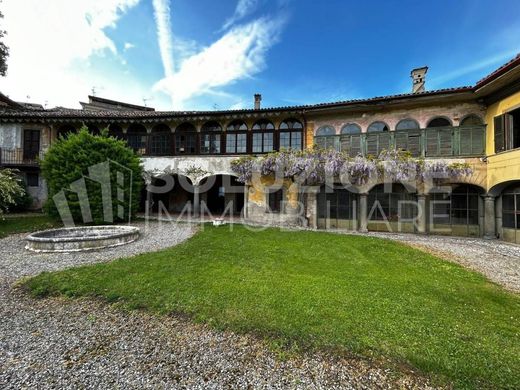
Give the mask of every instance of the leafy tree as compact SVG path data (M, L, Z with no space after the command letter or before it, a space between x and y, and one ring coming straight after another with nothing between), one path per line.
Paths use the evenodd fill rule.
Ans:
M3 41L4 36L6 35L6 31L0 29L0 74L1 76L5 76L7 72L7 59L9 55L9 49L5 43ZM0 11L0 19L2 19L3 15Z
M112 222L104 212L104 206L112 210L113 222L124 221L133 216L138 208L140 193L142 186L142 170L139 157L127 146L125 142L109 136L107 129L103 130L100 135L92 135L85 126L77 134L71 133L61 138L50 147L41 163L42 173L47 182L49 197L45 207L48 213L53 216L59 215L54 196L58 194L64 194L69 209L75 222L93 223L101 223ZM92 173L92 167L99 166L104 162L101 174L108 175L109 179L111 194L103 199L102 186L99 181ZM81 188L87 189L88 203L81 202ZM90 210L92 220L85 220L81 206Z
M0 215L8 211L11 207L15 206L18 200L24 197L25 191L22 182L21 178L17 175L17 171L10 169L0 169Z

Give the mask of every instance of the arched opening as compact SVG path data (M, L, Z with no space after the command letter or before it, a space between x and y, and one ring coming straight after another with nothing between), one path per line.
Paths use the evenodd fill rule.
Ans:
M190 155L197 154L197 137L198 135L195 126L190 123L183 123L176 128L175 133L175 154L180 155Z
M95 124L90 123L86 125L88 126L87 127L89 132L90 133L94 135L99 135L100 133L100 127Z
M317 222L318 228L325 229L334 228L341 229L356 230L357 226L357 215L358 195L349 191L340 185L329 186L325 185L321 187L317 200Z
M274 132L275 128L272 122L266 119L257 121L252 128L252 153L267 153L271 152L275 150L275 136Z
M191 214L193 207L194 192L192 182L188 177L181 175L176 174L172 175L164 175L153 178L151 185L148 189L150 193L148 197L152 212L157 213L159 212L164 213L165 211L171 214L179 214L183 213L187 215Z
M384 150L390 149L391 138L388 125L385 123L380 121L376 121L369 125L367 129L366 142L366 154L374 157L378 157L380 153Z
M247 153L248 149L247 134L248 136L248 128L246 124L240 120L236 120L227 125L226 136L226 154L242 154Z
M323 149L337 149L336 142L336 131L334 127L327 125L321 127L316 131L315 140L315 144L319 147Z
M410 152L412 156L416 157L421 155L421 132L420 127L418 122L411 118L407 118L402 120L398 122L396 126L395 139L395 145L397 150L402 150Z
M361 144L361 127L355 123L351 123L346 125L341 129L340 144L341 151L348 153L349 156L354 157L362 153Z
M202 180L200 186L201 213L210 214L215 217L220 216L224 214L229 215L241 215L244 205L244 184L237 181L236 177L230 175L221 174L217 175L213 175Z
M60 125L57 129L57 133L56 134L58 138L63 137L67 137L68 134L77 132L77 130L75 126L71 124L62 124L64 125Z
M460 126L479 126L483 125L483 123L482 119L478 116L474 114L471 114L462 119L461 123L460 121Z
M370 190L367 198L368 226L368 230L373 231L396 232L415 232L416 222L418 212L417 195L411 192L399 183L378 184Z
M303 146L303 124L299 121L295 119L286 119L280 123L279 130L280 130L279 137L279 145L280 149L302 150Z
M124 134L121 126L117 124L113 124L113 123L108 126L109 135L113 137L118 139L123 140L125 139L125 134Z
M133 149L136 154L140 155L145 155L147 151L147 145L148 137L146 129L143 125L139 124L132 124L128 127L127 136L127 142L129 147Z
M167 125L163 124L158 124L152 128L152 131L150 135L149 148L149 154L153 156L165 156L171 154L171 142L172 134L170 129Z
M211 121L207 122L202 126L200 140L200 154L221 154L222 131L222 127L217 121Z
M481 236L482 230L482 221L481 223L482 207L480 197L483 193L483 190L476 186L465 184L454 184L451 189L451 192L439 192L431 193L429 202L430 212L429 231L433 234L439 234L461 236L470 236L477 237Z
M453 132L452 124L449 119L442 117L436 117L429 121L425 134L425 156L430 157L443 157L452 156L454 151Z

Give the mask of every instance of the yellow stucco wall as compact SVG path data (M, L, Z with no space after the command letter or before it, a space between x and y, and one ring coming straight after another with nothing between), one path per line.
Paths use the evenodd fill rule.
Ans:
M314 122L307 122L305 130L305 144L307 149L311 149L313 147L314 141Z
M494 117L516 108L520 107L520 91L488 107L486 111L486 121L487 125L486 138L486 153L488 157L487 184L487 189L491 189L495 185L509 181L516 180L520 180L520 149L511 150L495 154L494 147Z
M253 180L251 187L249 189L249 201L259 206L266 206L266 189L274 184L275 180L274 176L262 176L257 180ZM295 208L298 206L298 187L292 180L288 179L284 179L282 184L284 188L285 192L285 200L290 207Z

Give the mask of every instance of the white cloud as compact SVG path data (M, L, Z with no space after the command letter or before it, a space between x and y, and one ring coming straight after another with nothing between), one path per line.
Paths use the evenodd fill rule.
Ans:
M198 53L189 57L182 62L178 70L171 75L166 77L155 85L154 90L164 92L170 95L175 109L183 109L186 102L194 97L204 94L223 93L217 89L239 80L251 77L265 68L265 56L267 51L277 40L281 27L285 21L281 18L260 18L250 23L233 28L217 41L208 47L204 48Z
M160 52L163 65L166 77L168 77L172 75L174 71L174 63L172 55L172 33L170 15L170 11L169 0L153 0L154 15L155 19Z
M258 6L260 0L238 0L234 13L224 24L223 29L227 29L234 24L253 12Z
M125 42L124 45L124 51L130 50L131 49L135 47L135 45L133 43L129 42Z
M1 90L15 99L26 100L27 95L31 96L30 100L41 103L48 101L49 105L70 105L85 97L93 85L103 85L105 90L115 91L113 94L122 94L120 80L114 80L113 75L96 73L97 57L118 58L115 44L106 34L105 29L115 28L117 22L129 9L137 4L140 0L99 0L81 1L59 0L48 1L34 0L3 0L2 11L5 16L3 26L7 31L6 42L10 48L7 77L0 80ZM137 90L138 86L129 81L125 86L127 95Z

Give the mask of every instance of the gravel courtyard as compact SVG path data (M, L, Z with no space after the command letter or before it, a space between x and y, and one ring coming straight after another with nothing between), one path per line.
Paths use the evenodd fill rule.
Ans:
M355 359L340 359L325 354L300 356L282 360L261 341L253 337L215 331L203 325L194 324L181 316L161 317L138 311L126 312L116 307L91 300L67 300L62 298L34 299L14 287L15 281L21 277L83 264L107 261L120 257L156 250L178 244L195 234L195 227L185 224L178 225L151 223L141 239L129 245L100 251L77 254L33 254L24 250L24 235L13 235L0 240L0 293L2 304L0 311L0 388L49 387L70 388L266 388L429 388L428 381L409 372L398 378L382 365ZM512 289L519 289L520 259L520 247L494 242L466 239L377 234L386 238L397 239L457 257L457 261L464 262L474 268L478 268L492 279ZM144 222L136 225L144 229Z

